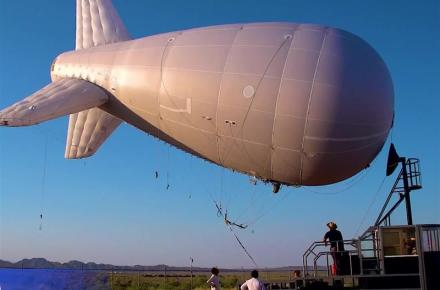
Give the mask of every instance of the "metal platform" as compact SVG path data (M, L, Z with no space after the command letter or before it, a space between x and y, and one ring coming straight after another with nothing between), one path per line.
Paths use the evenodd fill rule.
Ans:
M392 144L388 162L387 175L391 174L401 164L401 169L393 186L390 191L374 225L369 228L359 237L354 239L334 242L343 242L344 247L330 253L324 242L320 241L313 242L303 255L303 272L291 280L267 285L269 289L334 289L407 289L440 290L440 224L427 224L413 225L410 195L411 191L422 189L419 159L413 158L398 157ZM391 225L391 215L404 200L406 205L407 225ZM391 201L397 197L397 201L392 205Z

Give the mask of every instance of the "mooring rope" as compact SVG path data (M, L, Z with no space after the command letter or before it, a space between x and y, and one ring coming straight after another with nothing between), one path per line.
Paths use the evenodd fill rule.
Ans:
M257 268L259 268L258 264L257 264L252 256L248 251L244 245L240 240L236 234L231 226L229 226L230 231L231 231L239 244L249 258L255 266Z

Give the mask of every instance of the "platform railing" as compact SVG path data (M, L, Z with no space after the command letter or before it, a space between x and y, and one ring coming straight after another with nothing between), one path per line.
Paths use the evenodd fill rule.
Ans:
M326 268L326 276L334 276L331 265L334 263L332 254L340 255L342 257L348 255L346 268L346 272L338 275L353 275L355 274L380 273L380 267L378 249L375 244L376 240L372 237L370 238L365 238L361 240L348 240L338 241L344 243L345 250L333 252L329 251L325 242L321 241L316 241L312 243L303 255L303 272L305 277L313 277L317 278L322 271L320 271L320 266L325 266ZM374 268L365 268L364 262L365 258L373 261ZM367 243L371 242L371 247L363 247L361 243ZM325 261L324 265L321 262L324 257ZM329 263L331 259L333 263ZM312 261L312 265L308 263Z
M328 243L321 241L315 241L308 248L303 255L303 272L305 276L311 276L310 269L311 267L313 270L312 277L318 277L319 267L318 263L321 257L326 257L326 262L327 276L330 276L331 271L329 257L333 253L325 249L323 252L322 248L326 248ZM342 251L337 250L335 253L348 253L350 256L350 265L351 265L351 254L358 254L358 246L357 240L343 240L337 242L343 242L344 246L348 246L352 249L349 249ZM309 261L312 256L313 258L313 264L309 266ZM350 266L350 270L352 267Z

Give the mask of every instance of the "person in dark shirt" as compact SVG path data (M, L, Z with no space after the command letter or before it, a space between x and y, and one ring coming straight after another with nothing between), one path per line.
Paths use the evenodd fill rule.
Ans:
M323 241L326 247L330 241L330 250L336 269L336 275L342 275L344 271L343 270L343 259L344 245L343 238L341 232L337 230L337 225L333 222L329 222L326 226L330 229L324 236Z

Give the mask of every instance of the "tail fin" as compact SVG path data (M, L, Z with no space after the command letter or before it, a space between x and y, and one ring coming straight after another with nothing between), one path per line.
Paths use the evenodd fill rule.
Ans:
M99 87L89 82L82 80L65 78L58 80L50 84L23 100L5 109L0 112L0 125L13 127L34 125L35 124L62 116L98 106L107 102L108 98L106 91Z
M113 6L110 0L77 0L76 35L76 50L80 49L112 43L128 40L131 38ZM65 158L69 159L82 158L93 155L103 143L121 123L119 119L98 108L94 108L79 113L70 115L65 154Z
M99 147L118 126L122 121L97 107L108 101L108 91L84 80L72 79L61 79L55 81L29 97L0 112L0 126L26 126L35 124L61 116L70 114L65 157L70 159L87 157L93 155ZM77 0L76 39L76 49L82 49L131 39L129 35L113 6L110 0Z
M95 109L86 110L76 114L71 114L69 120L69 125L67 141L65 154L65 158L69 159L89 157L95 153L100 146L117 127L121 122L120 120L100 109L94 108Z
M77 0L76 25L76 49L87 48L107 44L123 41L130 40L130 36L117 13L110 0Z

